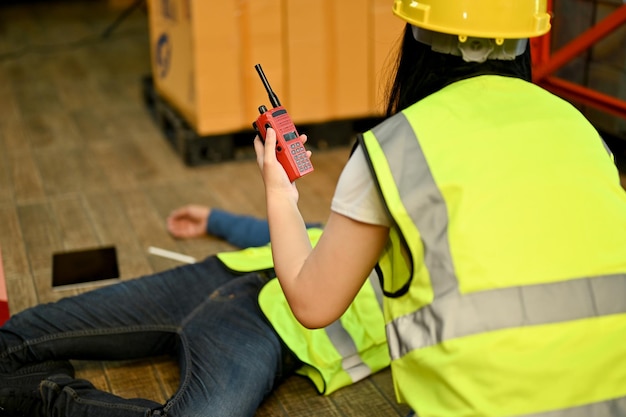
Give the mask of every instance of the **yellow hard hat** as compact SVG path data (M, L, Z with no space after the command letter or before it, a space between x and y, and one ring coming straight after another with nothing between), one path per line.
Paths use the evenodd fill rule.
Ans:
M468 37L474 37L495 39L500 44L503 39L517 39L535 37L547 33L550 29L550 16L547 12L547 0L394 0L393 13L414 26L437 32L458 35L462 43Z

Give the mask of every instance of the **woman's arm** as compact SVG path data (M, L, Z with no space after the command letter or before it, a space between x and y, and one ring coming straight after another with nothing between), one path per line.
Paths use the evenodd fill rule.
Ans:
M294 314L305 327L314 328L326 326L338 318L350 304L375 265L388 237L388 228L355 221L332 211L320 240L314 250L310 245L297 204L298 194L295 184L290 183L284 170L277 161L275 153L276 140L274 131L269 129L266 135L265 145L256 137L255 144L257 159L265 184L269 225L275 268L281 285Z
M346 310L375 266L388 239L389 230L385 227L358 222L332 211L320 240L305 261L293 282L288 299L291 307L299 321L305 326L311 328L324 327L339 318ZM276 267L277 275L281 277L280 268Z

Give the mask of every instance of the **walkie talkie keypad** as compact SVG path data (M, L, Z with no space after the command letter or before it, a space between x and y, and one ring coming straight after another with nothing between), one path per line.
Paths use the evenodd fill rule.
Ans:
M296 163L297 167L300 172L304 172L311 168L312 168L312 164L306 154L306 150L303 145L299 141L294 143L290 144L290 151L293 156Z

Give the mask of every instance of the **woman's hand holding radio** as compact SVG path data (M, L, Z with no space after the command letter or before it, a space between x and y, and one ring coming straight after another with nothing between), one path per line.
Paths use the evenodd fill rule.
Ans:
M294 182L290 182L287 173L276 157L276 145L277 143L275 130L269 127L266 134L265 142L263 142L259 136L255 137L254 144L257 161L259 167L265 184L266 194L277 192L283 194L290 195L296 204L298 200L298 192ZM304 144L307 139L306 135L301 135L300 138ZM311 157L311 151L307 151L307 156Z

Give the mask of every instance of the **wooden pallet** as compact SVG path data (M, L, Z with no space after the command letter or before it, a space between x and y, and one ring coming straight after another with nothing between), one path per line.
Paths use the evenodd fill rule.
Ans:
M223 161L253 157L254 153L251 142L255 134L254 130L244 130L225 134L203 135L198 134L171 104L166 101L156 90L151 76L145 76L142 81L142 86L144 103L167 140L188 166L194 166ZM314 149L326 149L353 144L357 133L367 130L379 122L380 118L366 118L343 120L336 120L320 123L299 125L297 130L301 133L306 133L308 137L307 147Z

